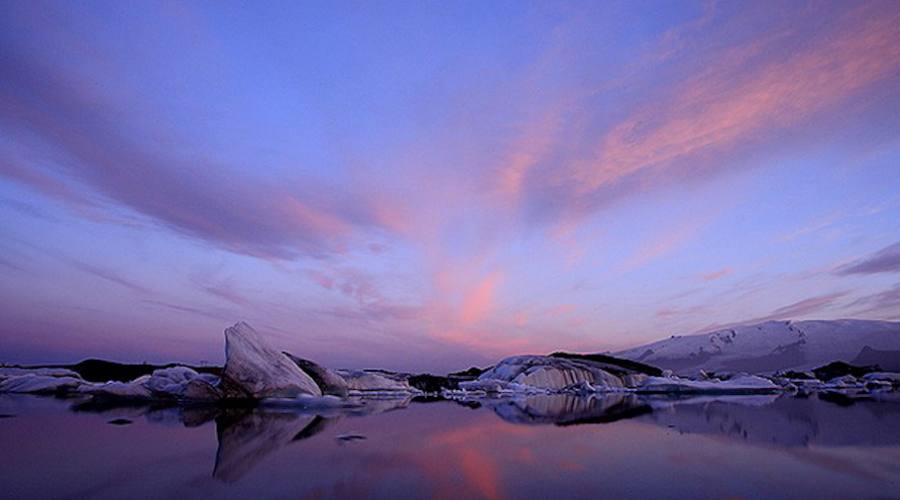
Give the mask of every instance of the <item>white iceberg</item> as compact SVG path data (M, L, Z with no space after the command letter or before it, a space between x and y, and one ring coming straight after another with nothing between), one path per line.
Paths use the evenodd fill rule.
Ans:
M226 342L226 362L223 373L223 387L226 397L249 398L257 399L271 397L294 397L304 394L321 396L322 392L310 376L304 372L286 356L268 346L257 332L245 322L240 322L225 330Z
M86 383L81 379L73 377L65 376L60 377L47 375L40 375L32 373L21 375L11 376L0 381L0 393L56 393L74 391Z
M295 356L287 352L282 353L296 364L301 370L312 378L319 387L323 394L341 397L346 397L348 393L348 386L346 380L341 376L335 372L312 361Z
M212 400L219 399L220 395L216 387L219 381L218 377L210 374L201 374L190 368L182 366L177 366L155 370L146 382L147 389L157 396L181 399L200 400Z
M218 399L222 396L217 388L218 378L210 374L201 374L190 368L182 366L175 366L156 370L150 375L145 375L129 382L121 382L113 381L97 384L86 384L79 387L79 392L95 396L130 399L169 399L209 401Z
M385 393L398 392L403 393L420 392L410 386L406 378L398 374L394 374L387 372L381 372L358 370L339 370L335 372L345 380L348 390L352 393Z
M839 389L848 389L861 388L864 384L859 381L856 377L850 374L833 378L826 383L824 387Z
M467 390L481 390L499 392L507 390L523 390L527 392L532 388L538 391L562 391L569 387L585 383L599 391L611 391L624 390L626 387L624 379L603 369L591 361L550 356L528 355L507 357L492 368L481 374L476 381L460 382L460 388Z
M650 377L638 388L636 392L649 393L678 393L737 394L770 393L784 390L767 378L751 375L740 375L727 380L695 380L677 377Z
M26 368L22 367L0 367L0 380L11 377L31 374L36 375L56 377L62 377L81 378L77 372L66 368L56 367Z
M96 396L104 396L118 398L124 398L147 399L152 397L151 391L147 388L146 383L150 379L150 375L146 375L129 382L123 382L113 381L97 384L85 384L79 388L79 392Z
M862 377L866 382L875 381L880 381L889 382L894 385L900 386L900 373L886 372L875 372L866 374Z

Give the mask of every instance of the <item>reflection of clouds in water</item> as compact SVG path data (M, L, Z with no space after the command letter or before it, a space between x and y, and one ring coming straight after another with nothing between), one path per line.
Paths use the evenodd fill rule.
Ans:
M749 497L832 496L849 498L878 496L900 478L900 448L897 444L897 401L857 401L846 407L815 397L800 399L778 396L669 398L616 394L587 397L548 395L482 400L477 410L445 401L414 405L403 399L328 411L278 407L243 408L75 405L63 399L29 397L15 400L0 397L0 412L18 415L0 424L5 457L0 457L0 482L27 497L98 496L113 498L195 496L201 489L214 496L428 497L457 498L579 497L598 491L612 498L675 496L698 497L733 495ZM106 423L115 417L133 420L135 424L119 428ZM339 437L366 436L343 446ZM37 453L44 458L38 462L18 459ZM65 428L70 432L46 432Z
M417 471L434 489L452 495L476 495L501 499L508 486L497 476L509 467L528 466L547 458L547 448L537 452L526 443L546 437L541 427L561 427L583 424L585 436L592 433L593 424L609 424L597 427L618 433L623 420L635 422L629 429L656 427L681 434L703 435L776 451L815 466L860 478L882 478L891 467L883 464L873 468L869 457L865 468L844 457L845 450L833 447L883 447L900 444L900 399L887 395L878 400L854 399L842 406L820 397L801 398L773 395L741 396L700 396L688 398L650 397L631 394L583 395L536 395L478 400L482 408L491 410L496 419L481 411L472 412L477 418L459 420L461 415L435 425L435 421L420 421L422 428L401 431L416 442L415 449L377 450L368 444L342 459L342 466L354 468L355 460L367 463L366 469L399 461ZM301 445L344 417L365 417L409 408L410 398L359 400L353 407L312 410L279 407L235 408L92 404L71 404L72 411L101 413L116 417L143 418L152 424L196 426L215 420L218 441L213 477L229 484L244 478L278 450ZM553 463L563 471L574 472L581 469L574 449ZM399 412L398 418L410 424L417 413ZM307 451L322 453L328 445L320 441ZM370 425L366 436L376 437ZM463 477L463 483L456 483L451 477Z
M606 423L635 418L688 433L718 435L743 441L793 446L889 445L900 444L900 427L889 424L900 417L900 397L888 394L877 397L842 397L836 405L833 396L825 394L804 398L782 395L669 397L665 396L639 396L632 394L601 394L581 396L561 394L548 394L465 401L458 403L475 408L484 405L506 422L535 425L545 424L562 425ZM100 413L129 418L143 417L149 422L173 425L198 426L215 419L220 435L235 436L245 434L241 439L250 442L264 441L282 433L289 434L288 443L317 416L330 419L346 416L365 416L404 409L413 402L408 398L357 399L349 407L311 410L285 408L223 409L212 406L149 405L141 403L88 401L72 404L71 411Z
M820 446L884 446L900 444L900 426L895 425L900 419L900 398L888 395L878 399L862 399L845 406L834 404L825 396L802 398L782 395L716 398L695 398L681 401L660 399L651 402L653 413L644 419L664 426L670 426L684 433L712 434L751 443L770 444L790 447L815 445Z

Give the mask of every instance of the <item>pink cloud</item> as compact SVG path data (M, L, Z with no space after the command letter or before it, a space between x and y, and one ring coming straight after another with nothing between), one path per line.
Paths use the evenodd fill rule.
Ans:
M460 323L464 326L469 326L481 321L491 313L494 305L497 286L502 281L502 275L499 271L494 271L475 283L473 287L465 292L459 312L459 317Z
M733 269L729 267L724 267L724 268L714 271L707 273L701 275L701 279L705 282L709 282L714 281L729 275L733 273Z
M18 167L8 158L0 157L0 175L33 187L47 196L78 205L90 205L91 198L100 198L140 214L168 228L217 245L233 252L274 260L287 260L305 256L319 257L344 252L352 238L368 231L390 231L403 226L403 211L379 201L379 196L365 192L349 193L346 188L338 190L317 183L291 184L269 182L247 175L241 167L216 160L214 152L200 158L188 158L167 147L160 147L160 142L174 141L169 130L158 127L167 120L145 113L131 112L128 120L121 120L123 102L113 97L125 93L114 84L106 85L102 94L82 75L67 74L60 68L13 53L4 47L1 54L8 79L0 91L0 125L30 139L20 142L53 159L54 170L46 172ZM82 192L61 179L76 179ZM120 82L118 78L108 77L109 82Z
M591 192L631 174L653 167L663 167L675 160L730 146L740 141L753 140L763 128L770 130L795 123L885 76L900 66L900 36L895 28L900 19L896 12L867 12L867 7L843 16L834 31L792 55L752 65L749 61L761 57L766 44L759 42L727 51L710 65L710 70L685 84L667 101L653 103L616 126L601 139L596 160L580 165L572 173L576 192L583 194Z
M515 199L526 209L526 217L548 220L568 233L585 218L616 200L647 189L681 183L705 175L725 172L741 163L734 155L745 148L778 139L778 132L809 123L809 119L894 74L900 66L900 33L894 28L900 21L897 10L876 3L859 5L838 14L834 22L812 34L801 25L773 22L768 30L754 34L752 41L712 46L701 43L695 32L709 23L716 9L708 9L700 18L661 37L660 47L643 59L658 62L677 52L688 61L695 59L701 63L681 69L690 76L650 87L649 95L633 109L625 109L620 119L604 126L584 117L600 93L610 91L609 82L592 91L582 87L570 88L566 98L554 100L525 125L490 182L501 187L505 209ZM647 71L657 66L644 62L626 69L622 80L615 79L615 86L622 89L655 77ZM573 147L581 142L589 145L583 148Z
M549 308L547 314L554 317L567 316L573 313L578 308L573 304L562 304Z
M558 143L563 124L563 116L567 110L565 105L555 105L537 120L528 122L524 130L510 148L499 170L499 184L500 192L507 203L515 204L521 195L528 173L554 149Z
M659 258L672 252L682 247L695 237L720 215L727 207L720 206L697 217L681 221L679 225L668 228L640 246L619 266L623 272L629 272L640 268Z
M312 280L320 286L327 289L331 289L334 285L334 280L321 271L315 270L310 270L306 273Z

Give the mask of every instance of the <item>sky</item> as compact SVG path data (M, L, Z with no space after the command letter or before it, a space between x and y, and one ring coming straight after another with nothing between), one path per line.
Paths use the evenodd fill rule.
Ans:
M223 362L225 327L244 319L274 346L330 366L443 371L487 364L509 354L559 351L614 351L667 337L742 323L779 319L900 319L900 10L895 2L475 1L295 2L53 2L0 0L0 300L0 360L14 363L69 362L92 356L125 361Z

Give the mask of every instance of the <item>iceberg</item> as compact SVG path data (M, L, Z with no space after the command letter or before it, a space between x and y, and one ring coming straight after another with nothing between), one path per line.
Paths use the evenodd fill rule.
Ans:
M649 377L636 391L640 393L683 393L694 394L698 393L715 394L750 394L759 393L763 394L777 392L784 389L767 378L751 375L740 375L727 380L693 380L675 376L669 377Z
M223 371L221 388L226 398L243 399L258 399L270 397L295 397L303 394L321 396L322 392L311 377L300 369L297 365L286 356L268 346L257 332L245 322L240 322L225 330L226 344L226 363Z
M299 368L313 379L320 389L323 395L329 395L341 397L346 397L348 393L348 386L346 381L339 374L312 361L295 356L287 352L282 353L296 364Z
M31 373L8 377L0 381L0 393L56 393L74 391L86 383L79 378L67 376L60 376L42 375Z
M0 380L11 377L31 374L36 375L55 377L61 377L82 378L77 372L66 368L58 367L25 368L21 367L0 367Z
M146 385L150 378L149 374L129 382L120 382L114 381L98 384L88 384L79 388L79 392L95 396L116 398L133 399L149 399L153 395Z
M337 372L345 381L349 391L359 393L375 393L379 392L386 393L403 393L420 392L409 385L406 377L399 374L379 371L353 370L338 370Z
M525 391L532 389L540 391L560 392L571 386L585 383L599 391L618 391L626 388L623 378L613 374L587 359L574 359L550 356L530 355L522 355L505 358L495 366L481 374L476 381L460 382L460 388L466 390L484 390L488 392L501 392L506 390Z

